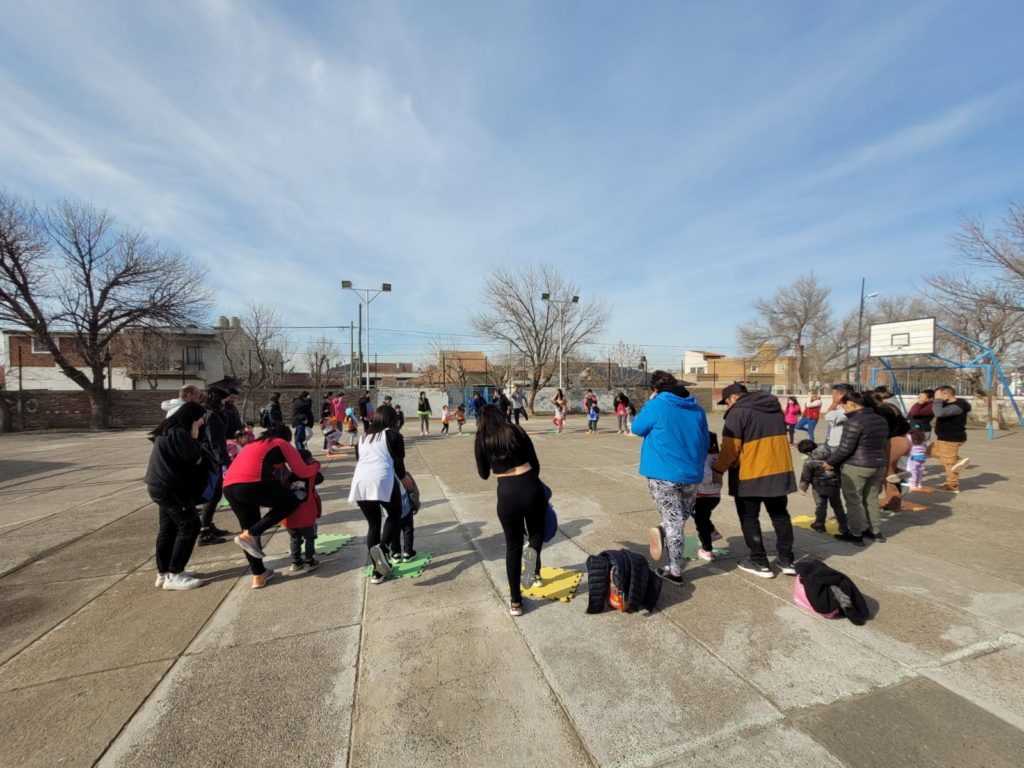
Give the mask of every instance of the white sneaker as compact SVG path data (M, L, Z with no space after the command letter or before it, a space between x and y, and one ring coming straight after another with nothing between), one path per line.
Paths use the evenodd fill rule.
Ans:
M958 473L965 469L970 465L971 459L969 458L962 458L951 467L951 470Z
M157 573L155 584L155 588L163 588L166 577L170 574L162 573ZM199 578L198 573L189 570L185 570L180 573L182 575L193 578Z
M177 590L177 591L194 589L202 586L204 581L187 575L183 572L178 574L166 574L164 578L163 587L164 590Z

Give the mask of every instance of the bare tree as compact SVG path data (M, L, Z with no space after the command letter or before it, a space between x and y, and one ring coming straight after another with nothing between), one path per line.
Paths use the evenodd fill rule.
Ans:
M242 382L243 412L247 409L250 398L275 386L290 369L285 362L289 357L291 339L282 328L283 323L278 309L251 299L247 304L239 326L220 331L218 335L222 346L226 374Z
M170 359L174 346L170 333L157 329L143 329L129 329L122 333L119 339L112 344L112 348L116 348L115 355L123 359L128 369L129 374L147 382L151 390L159 387L160 375L171 368L172 364Z
M752 353L763 345L770 344L779 352L792 351L796 358L798 386L802 390L807 379L805 347L809 340L827 325L830 315L829 288L822 286L813 272L799 277L791 284L779 288L770 300L759 299L754 306L759 317L752 323L741 325L738 329L738 340L746 351Z
M634 384L637 383L630 378L623 382L624 371L633 371L641 367L641 357L646 361L646 354L644 348L624 342L621 340L610 348L607 354L608 362L612 369L608 373L609 381L614 376L619 376L614 383L621 384Z
M341 359L341 349L325 335L321 335L316 341L309 345L304 354L304 361L309 370L312 385L315 392L316 399L319 400L322 390L326 388L328 374L333 362Z
M557 359L553 365L561 335L563 355L568 357L576 347L592 342L603 330L611 313L605 300L595 299L573 304L570 297L579 293L577 287L549 265L537 267L529 266L512 270L502 267L491 268L482 288L483 310L470 316L470 323L476 332L489 339L511 345L513 354L524 358L529 374L531 386L529 405L532 411L538 389L557 367ZM541 293L549 293L551 301L542 300Z
M113 360L112 343L123 330L185 326L206 317L213 297L205 285L205 271L175 251L164 248L139 230L118 226L109 212L86 204L64 201L45 211L4 192L0 192L0 321L10 322L30 332L48 349L59 369L88 394L93 428L109 427L109 403L106 374Z

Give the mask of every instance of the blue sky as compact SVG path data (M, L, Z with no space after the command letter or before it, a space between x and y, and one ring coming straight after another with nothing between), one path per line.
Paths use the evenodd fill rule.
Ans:
M249 296L276 305L293 325L343 324L355 319L356 297L337 288L342 277L366 287L390 280L395 290L372 306L375 331L372 346L382 360L416 360L430 336L469 332L466 321L490 265L552 263L579 284L582 295L610 300L614 313L604 341L643 345L653 365L677 365L683 347L733 350L736 323L751 316L753 301L812 267L833 290L833 304L842 311L856 303L860 276L885 294L914 291L923 273L953 265L949 237L963 213L997 221L1009 201L1024 198L1024 5L1019 2L664 2L371 2L20 2L0 0L0 101L0 186L45 203L66 195L91 200L208 265L220 298L218 314L238 314Z

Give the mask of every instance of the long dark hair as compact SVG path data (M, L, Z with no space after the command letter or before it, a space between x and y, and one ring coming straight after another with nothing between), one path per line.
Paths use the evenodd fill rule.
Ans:
M371 421L365 432L365 437L368 437L370 441L376 441L385 430L390 428L397 429L399 424L397 413L393 407L389 405L383 404L377 408Z
M215 386L211 386L206 391L205 400L205 404L208 409L219 412L223 409L223 402L228 396L228 392L223 388Z
M792 396L791 395L788 399L789 402L799 405L799 402L796 397Z
M482 448L486 456L492 459L503 459L511 455L521 443L520 439L521 429L508 423L500 409L494 405L486 405L481 412L476 434L476 444Z
M173 413L162 421L148 436L150 440L155 440L156 437L167 434L171 429L181 428L190 434L194 422L205 416L205 409L200 404L193 402L186 402Z

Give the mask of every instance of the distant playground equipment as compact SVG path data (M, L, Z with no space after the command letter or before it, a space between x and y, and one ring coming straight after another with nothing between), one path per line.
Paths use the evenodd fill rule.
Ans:
M1024 416L1014 396L1012 387L1006 377L993 350L979 341L972 339L936 323L935 318L923 318L871 325L869 333L869 356L880 360L882 367L871 369L871 387L875 387L879 372L888 372L892 385L892 392L898 396L902 395L897 375L898 371L980 370L985 373L986 388L988 437L994 440L993 395L993 373L997 376L1017 416L1019 424L1024 427ZM966 363L949 359L936 352L936 334L937 330L957 339L979 351ZM891 361L892 357L927 356L942 361L944 365L917 365L894 367ZM902 400L898 400L902 410Z

